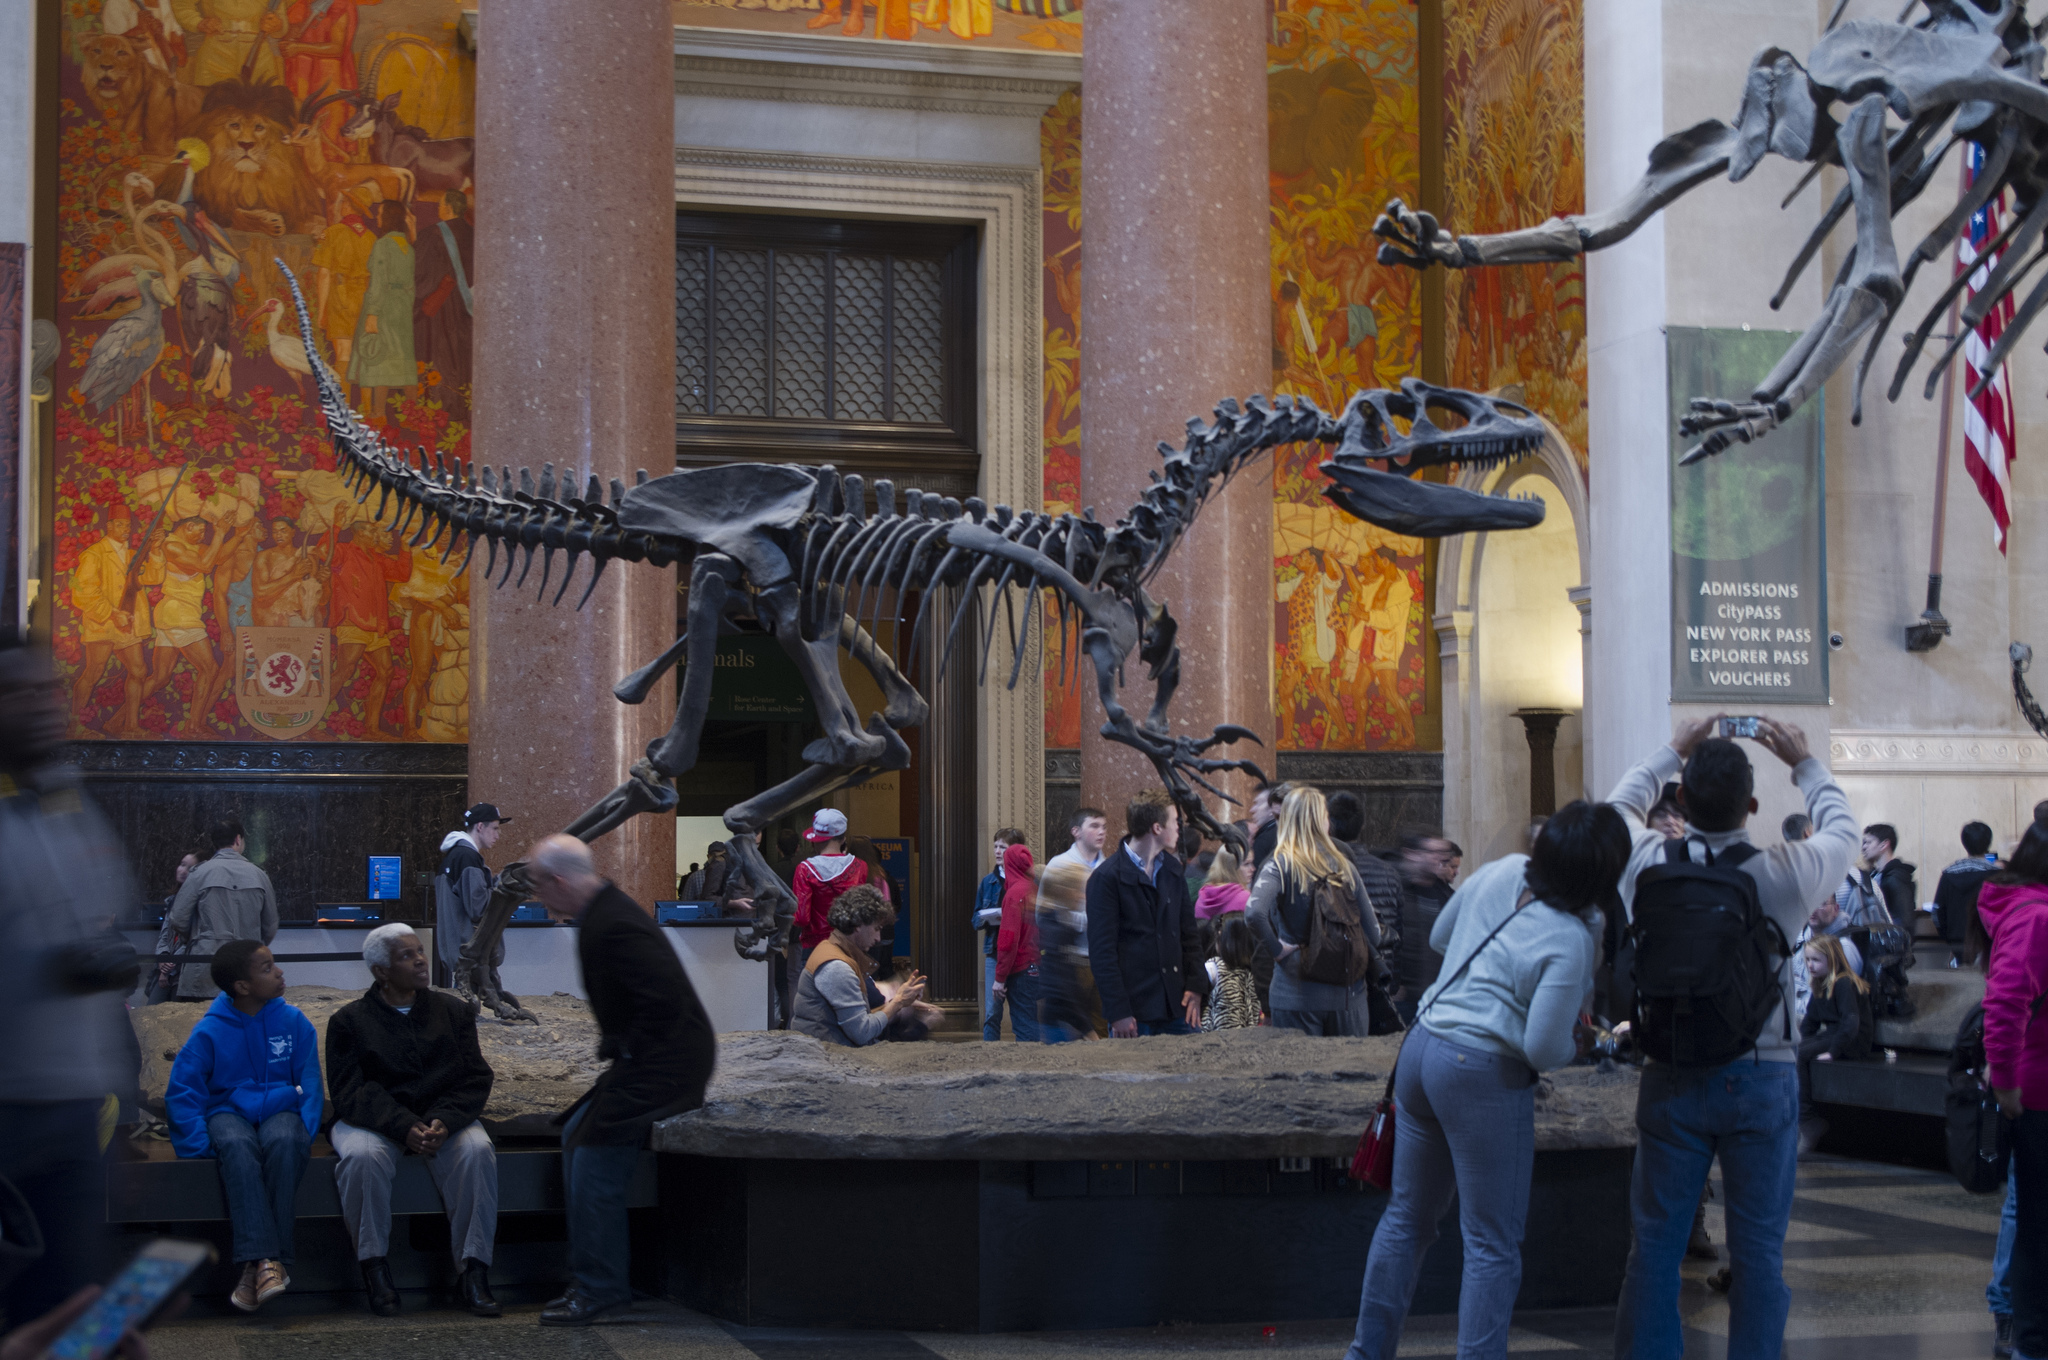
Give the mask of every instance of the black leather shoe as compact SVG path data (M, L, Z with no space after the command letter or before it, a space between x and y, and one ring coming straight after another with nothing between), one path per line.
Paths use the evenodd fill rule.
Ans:
M562 1299L544 1309L538 1318L541 1326L584 1326L625 1311L630 1307L631 1299L605 1304L598 1304L573 1286Z
M401 1310L400 1298L386 1257L366 1259L360 1263L371 1311L378 1316L396 1316Z
M495 1318L502 1315L502 1308L492 1295L487 1280L487 1266L472 1258L464 1260L458 1288L462 1303L474 1316Z

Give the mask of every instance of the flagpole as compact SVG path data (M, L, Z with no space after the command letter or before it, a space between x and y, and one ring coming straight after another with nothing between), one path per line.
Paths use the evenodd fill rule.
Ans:
M1905 628L1905 648L1910 652L1932 651L1952 629L1940 610L1947 490L1954 413L1953 409L1954 359L1943 369L1931 543L1925 607L1918 622ZM1960 292L1950 303L1946 340L1953 342L1959 320ZM1967 154L1961 172L1959 198L1971 182ZM1978 267L1974 259L1970 267Z

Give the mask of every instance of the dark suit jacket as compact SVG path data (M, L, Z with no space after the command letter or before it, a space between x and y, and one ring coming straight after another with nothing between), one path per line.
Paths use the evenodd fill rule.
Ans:
M1090 963L1105 1020L1111 1024L1128 1017L1146 1023L1162 1023L1181 1015L1181 998L1189 990L1206 997L1210 987L1199 949L1196 922L1180 861L1169 853L1162 854L1155 881L1149 881L1123 845L1116 846L1089 878L1086 893Z
M579 961L589 1003L600 1030L599 1057L613 1063L570 1112L588 1102L590 1110L574 1132L572 1143L598 1145L639 1145L655 1121L700 1106L716 1059L716 1041L709 1020L678 958L652 916L615 886L607 883L580 920Z

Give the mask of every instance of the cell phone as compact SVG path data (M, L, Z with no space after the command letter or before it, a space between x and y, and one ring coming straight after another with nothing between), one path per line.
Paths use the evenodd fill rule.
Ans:
M144 1329L200 1268L213 1264L218 1257L213 1247L203 1242L162 1237L149 1242L108 1285L103 1293L45 1353L52 1360L101 1360L113 1351L127 1331Z
M1724 716L1719 721L1719 735L1724 738L1740 738L1755 739L1758 735L1760 718L1754 715L1748 716Z

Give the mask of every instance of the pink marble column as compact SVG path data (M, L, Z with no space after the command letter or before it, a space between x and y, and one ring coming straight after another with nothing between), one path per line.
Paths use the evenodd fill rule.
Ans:
M1082 501L1108 521L1132 504L1158 465L1157 442L1180 442L1189 416L1207 416L1222 397L1244 398L1270 388L1266 62L1267 6L1252 0L1089 0L1084 58L1082 175L1085 265L1080 356ZM1150 589L1178 619L1183 679L1170 713L1175 732L1206 734L1219 722L1238 722L1263 736L1267 748L1239 747L1272 773L1272 491L1270 464L1260 464L1209 504ZM1095 735L1103 716L1091 689L1083 703L1082 801L1109 809L1114 829L1132 792L1159 781L1148 760ZM1151 698L1134 655L1124 691L1124 704L1142 717ZM1224 785L1242 799L1242 782Z
M636 467L658 476L674 467L672 16L669 0L485 0L478 24L474 451L487 464L555 468L631 484ZM615 681L655 656L676 637L675 573L642 565L614 563L581 613L573 607L590 570L587 560L560 606L536 600L537 563L525 593L472 580L471 798L493 802L517 820L493 860L519 857L540 836L560 829L618 783L671 718L676 691L667 681L641 707L622 706L609 692ZM598 868L643 903L671 896L676 885L673 817L640 816L594 845Z

